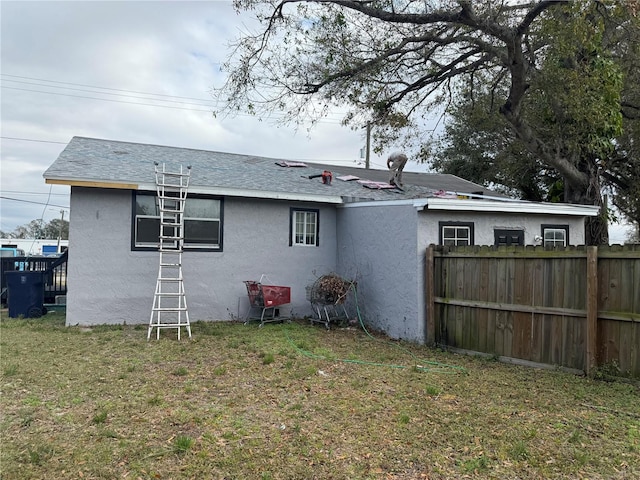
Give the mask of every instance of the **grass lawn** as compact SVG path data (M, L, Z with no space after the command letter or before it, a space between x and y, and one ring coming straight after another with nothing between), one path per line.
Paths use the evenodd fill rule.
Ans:
M449 353L369 335L358 329L326 329L302 321L263 327L226 322L192 324L193 339L176 340L175 330L163 332L161 340L146 341L146 327L66 328L60 313L33 320L6 319L6 311L0 325L0 383L1 479L13 479L431 479L479 478L508 479L575 478L604 479L640 478L640 389L630 383L597 381L557 371L532 369Z

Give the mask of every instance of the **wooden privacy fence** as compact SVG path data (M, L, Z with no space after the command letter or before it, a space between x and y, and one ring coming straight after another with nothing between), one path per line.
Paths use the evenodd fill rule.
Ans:
M449 247L432 245L427 249L426 267L427 342L449 347L581 371L591 375L597 367L640 379L640 245L585 247L569 247L555 250L532 246L506 247Z

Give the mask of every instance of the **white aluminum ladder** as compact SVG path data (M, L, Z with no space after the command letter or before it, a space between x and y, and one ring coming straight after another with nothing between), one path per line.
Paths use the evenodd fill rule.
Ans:
M180 165L180 172L168 172L163 164L161 170L155 162L155 173L157 196L160 218L159 245L159 269L148 331L147 340L151 337L153 328L156 328L156 339L160 338L160 330L164 328L177 328L177 339L180 340L181 328L185 327L190 339L191 332L182 272L182 257L184 238L184 216L187 193L191 170L189 165L185 173Z

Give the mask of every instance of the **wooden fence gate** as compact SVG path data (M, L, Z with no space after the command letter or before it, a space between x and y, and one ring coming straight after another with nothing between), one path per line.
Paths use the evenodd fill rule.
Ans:
M518 247L448 247L431 245L427 250L426 273L427 342L453 348L582 371L590 375L598 368L626 376L640 378L640 245L585 247L569 247L562 249L546 249L532 246Z

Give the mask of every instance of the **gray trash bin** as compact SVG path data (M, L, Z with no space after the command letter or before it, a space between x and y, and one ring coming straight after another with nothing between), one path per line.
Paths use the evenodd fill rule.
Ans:
M9 317L15 318L22 315L25 318L37 318L42 316L46 311L44 307L44 285L42 272L38 271L13 271L5 273L8 292L8 311Z

